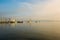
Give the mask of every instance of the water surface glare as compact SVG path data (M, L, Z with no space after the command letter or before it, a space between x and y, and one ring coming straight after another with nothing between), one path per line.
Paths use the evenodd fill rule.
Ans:
M31 22L33 23L20 23L14 24L16 23L8 24L0 24L0 40L60 40L60 22L43 22L37 23Z

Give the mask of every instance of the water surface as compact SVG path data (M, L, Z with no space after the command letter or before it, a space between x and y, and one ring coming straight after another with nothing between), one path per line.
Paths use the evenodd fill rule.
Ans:
M33 22L31 23L19 23L5 24L0 24L0 40L60 40L60 22L36 22L38 23Z

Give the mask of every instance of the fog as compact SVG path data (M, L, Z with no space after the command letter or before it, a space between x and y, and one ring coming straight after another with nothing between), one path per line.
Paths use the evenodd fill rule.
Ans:
M46 3L46 1L42 3L41 2L34 4L32 10L33 14L32 18L34 15L34 18L39 19L47 20L45 19L50 20L60 20L60 0L51 0L47 1Z

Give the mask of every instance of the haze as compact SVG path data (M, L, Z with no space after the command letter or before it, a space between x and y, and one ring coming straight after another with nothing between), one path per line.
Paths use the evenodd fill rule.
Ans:
M3 16L8 17L15 16L20 17L18 16L22 17L27 18L27 17L32 19L45 20L60 20L60 0L0 0L0 17Z

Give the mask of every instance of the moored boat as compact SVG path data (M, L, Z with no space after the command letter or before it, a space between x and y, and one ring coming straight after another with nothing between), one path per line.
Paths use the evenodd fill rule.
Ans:
M17 21L17 23L23 23L23 21Z

